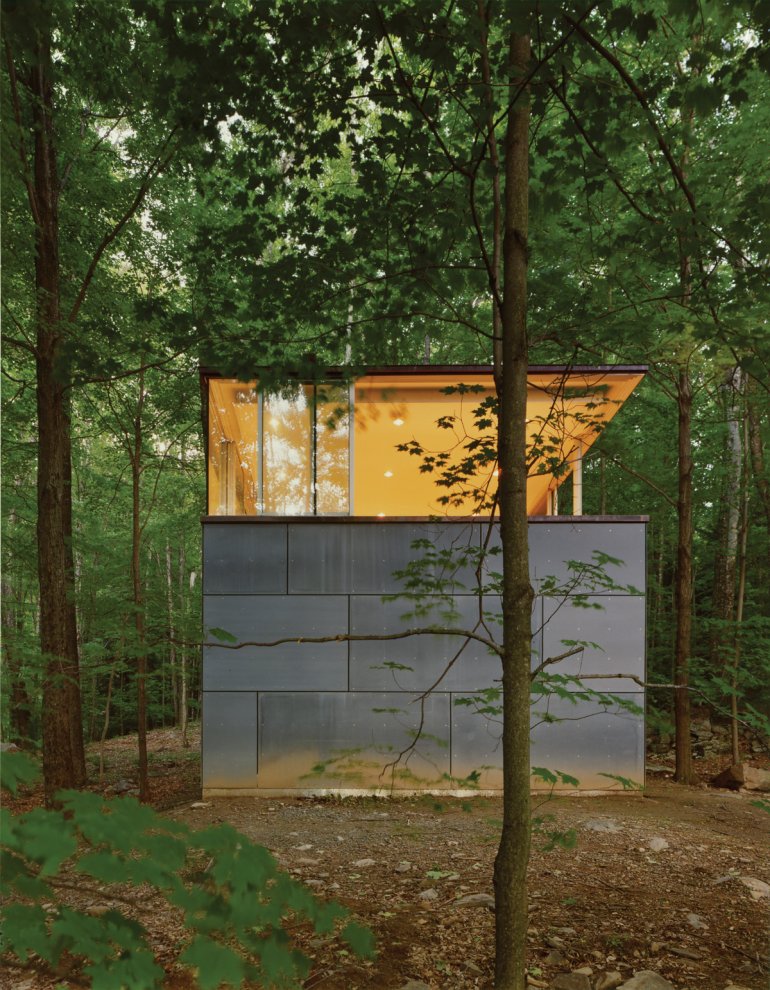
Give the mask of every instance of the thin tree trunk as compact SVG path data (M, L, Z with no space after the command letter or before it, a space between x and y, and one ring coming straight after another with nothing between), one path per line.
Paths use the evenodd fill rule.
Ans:
M680 358L677 377L678 432L678 535L675 601L677 614L674 665L675 763L674 780L683 783L694 783L696 779L692 765L691 728L691 703L689 687L694 589L693 560L693 503L692 407L693 399L690 371L691 347L686 347ZM692 259L682 236L678 234L681 300L684 307L689 307L692 295ZM689 160L689 146L685 143L680 165L682 177L686 176ZM691 127L694 119L694 111L690 108L686 113ZM698 39L692 40L695 48Z
M742 627L745 599L747 560L747 545L749 521L749 483L748 460L749 432L747 419L744 424L742 451L744 459L743 464L743 487L740 511L739 536L737 555L738 559L738 587L736 601L734 654L732 659L731 682L731 751L733 764L739 763L741 758L740 748L738 712L738 689L741 658Z
M121 702L119 710L119 731L122 737L125 733L125 725L124 714L125 706L124 702L125 686L125 674L121 671L119 685Z
M715 670L725 671L730 663L735 602L736 565L743 464L743 447L739 417L740 413L739 398L742 388L742 370L737 367L729 372L721 389L723 394L727 437L725 452L726 465L719 516L718 534L716 545L712 602L712 616L718 621L711 635L711 659Z
M663 570L664 534L663 526L661 529L661 537L659 546L655 548L651 533L650 544L652 550L651 571L655 576L655 581L650 589L649 602L648 648L651 654L658 645L658 636L663 608L663 593L662 588Z
M110 718L110 710L115 671L115 663L113 662L110 671L108 682L103 722L100 739L99 754L99 780L103 782L104 772L104 753L105 743L109 728Z
M677 569L676 576L676 629L674 667L675 762L675 781L690 784L694 779L690 734L691 712L689 689L689 671L691 651L693 595L692 539L693 530L692 511L692 485L693 465L691 435L692 403L692 387L687 360L680 365L677 384L678 418L678 465L679 469Z
M38 38L36 57L30 76L34 130L34 192L31 200L36 221L35 281L37 300L36 323L36 386L38 434L37 519L38 576L40 591L40 644L45 663L43 690L43 770L46 803L51 804L58 789L83 786L86 776L82 723L72 552L71 439L67 383L61 367L62 332L61 327L59 270L59 187L54 134L52 65L49 39Z
M753 477L765 516L768 538L768 548L770 552L770 480L765 470L763 445L761 432L759 411L752 395L755 387L752 379L750 377L747 382L747 415L749 435L749 445Z
M174 617L173 584L172 553L170 542L166 541L165 553L166 596L167 600L169 639L169 657L172 699L175 725L179 728L180 720L179 693L177 664L176 633Z
M529 98L526 90L516 93L526 74L530 58L530 38L511 34L509 54L510 98L505 146L505 197L503 255L504 286L502 320L502 367L496 366L495 375L500 404L498 451L500 470L500 513L503 560L503 644L502 673L504 714L502 747L504 788L502 833L494 867L494 884L496 904L495 933L495 987L499 990L523 990L525 985L527 910L527 872L530 844L530 689L532 588L529 581L527 504L526 419L528 348L526 321L527 299L528 183Z
M183 748L187 749L190 745L188 734L188 678L187 651L185 646L180 647L180 674L179 681L180 689L179 708L180 716L179 727L181 731ZM179 572L181 619L183 629L186 613L186 593L185 582L186 560L184 545L182 542L179 552Z
M142 442L142 424L145 372L142 366L138 376L138 392L131 457L132 489L132 559L131 574L137 656L137 718L139 797L142 802L149 802L148 760L147 755L147 700L146 691L147 661L145 635L144 601L141 570L141 522L140 518L141 500Z
M488 271L489 284L492 301L492 333L493 363L496 369L502 366L502 325L500 280L501 272L502 226L503 216L501 206L500 167L498 144L495 128L496 122L496 105L492 83L488 44L489 21L492 8L491 2L485 7L484 0L477 0L477 8L481 29L481 74L485 89L485 101L487 108L487 138L492 169L493 220L492 229L492 254Z
M21 611L8 575L6 573L0 585L3 605L1 612L1 626L3 634L3 651L7 677L10 681L9 740L22 748L29 748L31 744L31 702L23 676L22 665L16 647L17 642L23 629Z
M23 592L15 588L10 570L6 566L0 585L0 596L2 600L2 607L0 611L0 625L5 666L10 683L9 740L22 748L30 748L32 741L32 704L23 675L22 662L18 654L17 645L21 639L24 629ZM18 520L16 511L12 509L8 517L8 529L12 531Z

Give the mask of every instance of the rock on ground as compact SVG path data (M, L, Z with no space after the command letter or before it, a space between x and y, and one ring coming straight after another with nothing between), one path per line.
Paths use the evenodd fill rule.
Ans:
M594 990L614 990L622 985L623 977L619 971L609 971L599 975L594 986Z
M494 910L495 906L495 900L492 895L485 893L477 893L463 896L458 899L454 902L454 906L458 907L465 906L480 906L489 908Z
M591 979L583 973L572 972L574 973L562 973L557 975L551 982L552 990L592 990Z
M583 828L593 831L602 833L616 833L622 831L621 827L614 819L588 819L583 824Z
M770 897L770 885L762 880L755 878L742 875L739 879L749 890L753 899L758 900L762 898Z
M734 789L742 788L762 792L770 792L770 771L760 769L744 763L739 763L733 765L710 779L713 786Z
M674 986L667 980L654 971L644 970L636 973L632 978L621 985L618 990L675 990Z

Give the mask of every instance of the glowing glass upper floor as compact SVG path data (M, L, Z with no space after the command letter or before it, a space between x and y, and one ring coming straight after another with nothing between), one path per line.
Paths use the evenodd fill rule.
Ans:
M403 517L487 515L492 511L499 470L495 459L496 405L491 368L421 366L375 370L349 384L332 371L324 382L293 382L278 390L264 391L257 380L243 382L202 371L207 433L207 491L209 516L332 516ZM531 516L557 514L559 486L572 475L573 504L566 511L582 513L582 459L645 373L644 367L531 367L528 379L527 425L529 450L528 511Z

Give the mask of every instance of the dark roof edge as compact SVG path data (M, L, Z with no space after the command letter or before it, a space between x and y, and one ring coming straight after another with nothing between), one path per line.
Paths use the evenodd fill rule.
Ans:
M397 365L371 367L359 372L356 376L397 374L432 375L463 373L474 374L493 374L492 365ZM549 373L560 374L647 374L648 365L530 365L528 370L529 374L545 374ZM199 371L202 377L223 377L220 371L206 366L200 366ZM335 377L344 377L345 368L338 366L325 369L323 374ZM298 377L296 372L286 371L287 378ZM255 374L260 369L256 367Z

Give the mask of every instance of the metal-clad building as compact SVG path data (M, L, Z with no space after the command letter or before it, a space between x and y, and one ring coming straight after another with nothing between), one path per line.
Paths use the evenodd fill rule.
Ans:
M436 435L425 438L437 409L449 418L450 437L478 437L485 419L473 412L490 392L486 369L390 369L349 386L302 385L278 395L262 395L257 385L204 376L208 401L208 514L203 521L204 654L203 659L203 786L205 794L389 790L500 789L499 658L480 640L445 634L402 635L415 628L472 630L482 638L499 639L496 557L499 532L477 492L488 493L496 475L494 462L466 481L463 496L436 514L436 485L418 469L426 450L436 451ZM533 613L533 666L570 651L573 655L545 669L565 678L556 691L532 694L532 765L576 777L580 789L606 789L616 776L642 782L644 762L643 690L645 659L645 520L639 517L584 517L580 512L582 455L642 374L636 369L533 370L533 446L543 425L558 423L560 457L572 474L574 515L532 514L529 529L530 574L536 595ZM563 473L536 472L531 480L530 503L535 511L554 513ZM410 458L408 448L419 431L422 454ZM474 499L481 513L467 516Z

